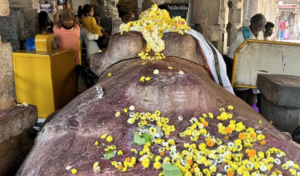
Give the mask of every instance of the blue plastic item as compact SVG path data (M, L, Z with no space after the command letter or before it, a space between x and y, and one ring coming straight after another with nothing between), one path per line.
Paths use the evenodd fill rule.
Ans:
M27 51L34 50L35 50L35 39L34 38L31 38L27 39L27 40L24 45L25 45L25 47Z

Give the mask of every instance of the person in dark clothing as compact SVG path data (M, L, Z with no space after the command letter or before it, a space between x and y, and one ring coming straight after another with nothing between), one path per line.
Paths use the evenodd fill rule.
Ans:
M292 136L293 140L299 144L300 144L300 127L297 127L295 131L294 131Z
M41 33L53 33L53 24L49 17L47 13L43 11L41 11L38 15L39 31Z

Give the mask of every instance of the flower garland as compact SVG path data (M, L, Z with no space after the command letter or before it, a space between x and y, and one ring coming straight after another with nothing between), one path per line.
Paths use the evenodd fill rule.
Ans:
M146 41L147 45L144 52L139 53L139 56L144 60L159 60L165 58L164 54L160 53L165 49L165 41L161 39L163 36L163 32L167 32L169 31L173 32L177 32L183 35L187 31L191 29L187 24L185 20L180 17L175 17L171 19L168 12L166 10L162 10L158 8L157 4L154 4L151 8L145 11L140 15L140 19L137 21L130 22L126 24L122 24L120 27L120 31L125 31L127 32L132 31L138 31L142 33L143 37ZM149 53L151 49L155 52L155 56L150 56ZM121 32L122 36L123 32Z

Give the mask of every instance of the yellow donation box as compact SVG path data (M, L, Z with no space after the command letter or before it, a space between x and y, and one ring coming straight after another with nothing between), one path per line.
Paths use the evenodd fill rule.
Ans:
M39 118L46 118L54 111L62 108L73 99L76 95L75 63L74 54L73 50L56 49L52 50L51 48L51 44L54 40L53 34L44 35L37 35L35 41L36 47L36 51L24 51L14 52L13 55L14 73L17 101L21 103L25 102L29 104L37 106Z

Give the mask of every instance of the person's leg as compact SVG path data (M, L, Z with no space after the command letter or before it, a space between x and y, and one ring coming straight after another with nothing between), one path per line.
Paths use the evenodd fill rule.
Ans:
M257 95L254 94L252 89L249 89L248 92L248 94L246 102L248 104L249 104L252 108L255 102L255 96Z
M249 92L248 90L244 90L240 91L241 90L236 90L235 92L236 96L240 98L241 99L246 102L247 100L247 99Z
M259 113L261 113L261 97L262 95L261 94L257 94L257 108L259 109Z

